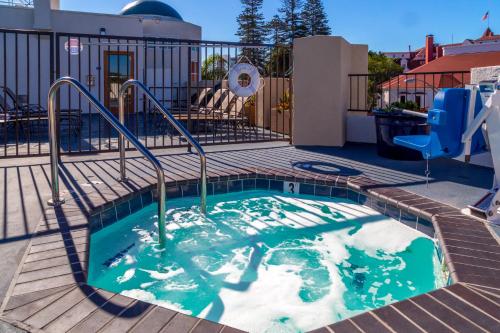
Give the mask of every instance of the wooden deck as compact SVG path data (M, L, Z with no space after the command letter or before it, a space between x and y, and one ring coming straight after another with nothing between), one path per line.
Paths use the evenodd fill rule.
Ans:
M27 331L62 332L168 332L230 333L242 331L215 323L177 313L173 311L94 288L86 284L87 257L89 242L88 215L94 211L111 205L118 199L154 184L154 171L141 157L128 160L130 183L122 184L112 180L118 172L117 160L108 160L98 168L88 166L94 162L83 163L76 168L72 163L63 167L66 204L59 208L46 210L19 266L3 306L1 319ZM209 171L210 181L233 179L265 178L341 186L368 192L373 197L432 221L442 247L447 264L455 283L451 286L368 312L315 331L319 332L500 332L500 245L484 223L464 215L457 209L397 188L379 180L373 180L363 175L349 177L316 173L284 167L263 157L260 164L268 167L249 166L243 154L237 158L213 159ZM195 156L177 158L189 159L191 167L177 167L169 157L161 160L169 166L170 184L184 184L198 177ZM80 183L72 181L70 174L80 172ZM97 168L99 177L89 177Z

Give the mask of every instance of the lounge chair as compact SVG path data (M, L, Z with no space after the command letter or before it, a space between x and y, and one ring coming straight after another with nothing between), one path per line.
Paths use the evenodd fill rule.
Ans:
M231 125L235 131L239 127L244 130L247 128L250 128L250 122L249 118L245 113L245 105L249 99L248 97L242 97L234 96L232 100L230 105L225 109L225 111L219 114L220 118L223 122L227 122L230 127Z

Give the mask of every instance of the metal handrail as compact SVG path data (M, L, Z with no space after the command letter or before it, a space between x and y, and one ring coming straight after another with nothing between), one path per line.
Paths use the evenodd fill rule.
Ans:
M194 147L198 154L200 159L201 187L201 209L202 215L206 213L207 180L206 161L206 155L199 142L195 140L188 130L178 121L175 118L160 102L142 82L131 79L122 84L119 94L119 120L123 125L125 122L125 99L128 89L133 86L138 86L160 111L175 129L180 132L183 137ZM126 180L125 151L125 142L123 137L120 133L119 138L120 162L120 171L122 180Z
M56 95L61 86L66 84L72 86L78 90L80 94L87 98L89 101L102 116L107 121L119 132L124 141L125 137L133 146L153 164L157 175L158 211L159 242L161 247L165 247L166 241L165 218L165 200L166 196L165 187L165 176L161 164L155 156L106 108L76 79L69 77L62 77L54 82L50 88L48 97L49 134L50 156L51 165L52 191L52 198L47 204L54 206L59 206L64 203L64 199L60 197L59 190L58 165L59 159L59 155L57 131L56 102Z

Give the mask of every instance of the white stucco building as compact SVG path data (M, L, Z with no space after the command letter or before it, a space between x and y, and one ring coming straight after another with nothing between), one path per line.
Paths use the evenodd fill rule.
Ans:
M36 0L28 2L18 0L0 1L0 29L5 29L5 33L0 33L0 68L5 69L0 77L0 87L5 86L31 103L40 103L45 107L46 95L52 79L68 75L78 79L110 109L115 113L117 108L117 93L121 83L130 78L138 79L144 82L168 104L173 104L174 99L185 99L189 78L193 81L198 81L200 62L199 48L187 42L201 40L202 30L200 26L184 21L181 15L165 2L153 0L144 0L134 1L125 6L119 13L109 14L61 10L59 0ZM62 104L69 109L77 109L87 112L88 107L78 102L78 97L75 92L70 94L62 93ZM136 103L136 110L141 111L142 103ZM133 93L129 102L134 103Z

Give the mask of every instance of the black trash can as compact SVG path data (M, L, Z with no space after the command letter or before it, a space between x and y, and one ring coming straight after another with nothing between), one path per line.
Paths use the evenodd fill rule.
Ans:
M421 152L420 152L396 145L393 142L393 138L397 136L412 135L425 135L429 133L429 127L427 124L427 119L422 117L408 115L399 110L384 111L382 110L375 110L373 112L376 121L377 149L378 155L387 158L397 160L404 160L415 161L423 159Z

